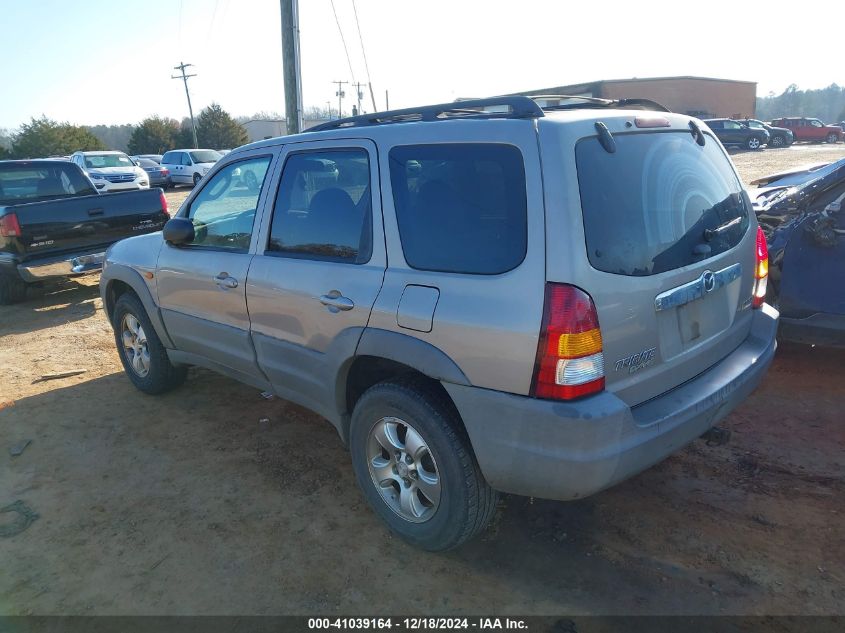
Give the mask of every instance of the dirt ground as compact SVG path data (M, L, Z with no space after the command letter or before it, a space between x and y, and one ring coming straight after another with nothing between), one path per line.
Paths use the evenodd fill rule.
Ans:
M731 444L717 447L698 441L661 464L608 491L579 502L560 503L505 496L493 525L476 541L455 552L428 555L391 536L365 504L354 483L349 458L328 422L283 400L267 401L254 389L200 369L192 369L186 386L163 397L148 397L134 390L123 374L93 277L50 287L21 305L0 309L0 510L19 500L39 516L27 529L3 539L16 514L0 513L0 614L371 614L377 613L648 614L843 614L845 606L845 353L782 344L772 369L759 389L722 424L734 433ZM733 154L746 181L768 171L845 155L845 148L810 147ZM42 375L74 369L87 370L74 377L39 382ZM26 439L33 440L20 456L12 457L8 449ZM184 191L169 194L172 210Z

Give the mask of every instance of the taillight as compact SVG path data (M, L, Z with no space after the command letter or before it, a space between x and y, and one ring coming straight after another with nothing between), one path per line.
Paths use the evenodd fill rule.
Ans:
M168 176L169 174L170 173L168 169L164 168L160 169L162 177L163 176Z
M534 397L549 399L574 399L602 391L605 385L602 340L595 306L590 296L581 289L569 285L549 283L546 286L544 312L539 341L531 392Z
M10 213L0 217L0 236L7 237L21 237L21 228L17 217L15 213Z
M162 190L162 192L160 192L160 202L162 209L165 213L169 215L167 200Z
M761 228L758 226L756 239L755 264L755 277L752 304L754 308L759 308L764 303L767 291L768 269L768 250L765 236Z

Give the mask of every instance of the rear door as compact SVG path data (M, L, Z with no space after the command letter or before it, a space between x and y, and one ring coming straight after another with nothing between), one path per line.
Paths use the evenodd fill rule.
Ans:
M675 129L634 131L633 116L602 119L615 139L615 152L609 152L596 138L592 121L580 128L540 124L546 194L548 279L578 285L594 297L603 339L607 388L631 405L646 401L700 374L735 349L746 337L750 329L755 235L750 203L726 154L710 135L705 135L705 146L697 145L682 117L674 125Z
M180 216L191 219L195 227L195 239L189 244L177 246L165 243L160 252L156 272L158 300L166 327L177 349L200 356L220 366L228 373L248 382L250 377L260 377L249 335L249 316L247 310L245 290L248 270L253 257L252 249L256 239L256 213L263 206L267 191L263 184L268 177L274 156L270 149L252 151L221 167L201 188L180 211ZM256 175L255 186L249 186L239 175L248 168Z
M340 362L352 356L382 284L386 263L378 178L378 157L375 146L367 140L337 140L286 145L281 158L283 166L279 187L272 197L272 216L260 238L259 249L250 269L245 293L250 309L252 336L259 364L278 393L333 418L335 376Z

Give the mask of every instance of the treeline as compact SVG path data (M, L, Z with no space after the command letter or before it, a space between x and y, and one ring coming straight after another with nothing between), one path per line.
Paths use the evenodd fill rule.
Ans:
M23 159L65 155L78 151L113 149L126 151L131 154L161 154L168 150L180 147L193 147L193 135L189 117L180 122L174 119L156 116L148 117L136 125L80 126L55 121L42 116L22 125L17 131L10 133L0 129L0 159L9 158ZM196 121L198 146L216 149L230 149L247 143L249 139L245 127L234 120L219 104L213 103L201 111Z
M756 115L758 119L769 121L776 118L786 116L799 116L816 117L827 123L837 123L845 120L845 88L834 83L825 88L810 90L800 90L797 85L791 84L780 96L772 93L765 97L758 97L756 103Z

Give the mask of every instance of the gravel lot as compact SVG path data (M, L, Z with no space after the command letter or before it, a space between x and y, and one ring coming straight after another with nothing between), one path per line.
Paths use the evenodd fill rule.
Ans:
M845 606L845 353L783 345L763 386L725 421L734 441L718 448L697 442L661 464L611 490L579 502L557 503L505 496L493 526L481 538L458 551L439 555L422 553L393 538L368 509L354 484L348 456L329 424L305 410L280 400L265 401L255 389L195 368L184 388L160 398L142 396L124 377L93 278L50 287L20 306L0 307L0 508L19 500L39 516L24 532L1 538L13 515L0 513L0 614L367 614L380 613L663 614L844 614ZM845 147L809 146L732 154L745 180L783 168L845 156ZM40 382L41 375L72 369L86 369L82 375ZM26 438L33 441L19 457L10 457L9 448ZM175 210L187 189L167 194Z

